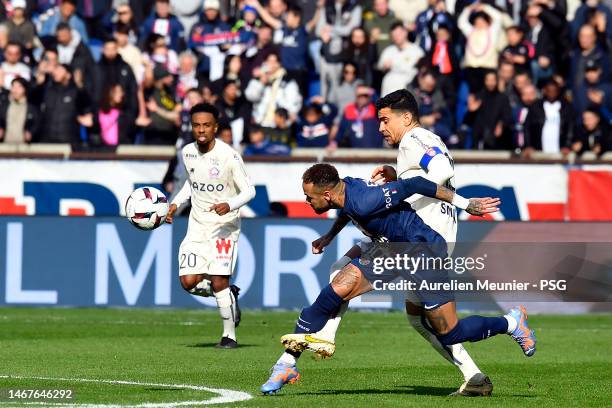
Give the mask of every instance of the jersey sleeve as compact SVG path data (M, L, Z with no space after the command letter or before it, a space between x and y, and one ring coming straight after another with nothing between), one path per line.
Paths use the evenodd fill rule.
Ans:
M381 186L365 187L359 193L359 199L350 200L349 205L345 208L345 212L361 217L371 216L385 211L402 204L405 199L414 194L421 194L430 197L435 197L437 189L436 184L422 177L419 176L411 178L392 182Z
M191 183L188 176L181 188L172 200L171 204L175 204L177 207L181 207L184 203L190 199L192 194L192 188ZM181 150L181 156L184 160L181 160L181 166L183 166L185 171L187 175L189 174L187 171L187 166L184 159L183 152Z
M434 158L438 158L439 156L446 157L444 152L439 146L431 146L427 143L423 141L416 135L410 135L409 147L400 147L400 150L398 154L398 162L401 161L407 164L409 168L414 168L419 167L427 173L430 171L430 165Z
M232 210L238 209L255 197L255 189L248 175L242 159L236 152L231 160L232 165L231 166L234 183L239 191L238 195L229 199L228 202L231 211Z

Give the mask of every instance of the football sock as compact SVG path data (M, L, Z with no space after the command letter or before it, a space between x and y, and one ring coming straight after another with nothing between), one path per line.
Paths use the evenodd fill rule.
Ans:
M301 353L296 353L299 355L295 357L294 353L286 352L285 351L277 361L277 364L282 363L290 365L296 365L297 361L297 359Z
M409 322L412 326L425 340L429 342L434 349L444 358L459 369L462 373L466 381L473 377L476 374L481 372L472 359L465 348L460 344L456 344L448 346L442 345L425 320L424 316L418 316L407 314Z
M508 326L507 333L509 334L511 333L517 328L518 324L517 320L515 318L511 317L508 315L504 315L504 317L507 321L508 322Z
M328 320L323 328L317 333L317 337L330 342L335 343L335 336L343 316L346 312L348 308L349 302L344 300L341 304L339 309L334 318Z
M195 287L188 291L192 294L203 297L208 297L213 296L213 293L210 280L204 279L198 283Z
M223 337L228 337L236 341L235 326L235 318L236 314L235 305L235 300L229 288L226 288L222 290L214 293L219 311L223 322Z
M459 320L456 326L449 332L443 335L438 335L437 338L443 345L449 345L461 343L467 341L473 342L480 341L495 335L508 332L508 320L504 317L486 317L475 315Z
M321 330L328 320L337 313L343 300L342 298L335 293L330 283L321 290L320 294L312 305L303 309L297 321L294 333L313 333Z

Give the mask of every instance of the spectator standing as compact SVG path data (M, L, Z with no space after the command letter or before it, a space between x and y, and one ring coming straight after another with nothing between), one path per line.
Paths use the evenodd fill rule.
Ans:
M0 141L7 143L29 143L35 140L41 125L40 114L37 108L27 100L27 96L28 82L22 78L15 78L12 82L9 96L0 105Z
M12 0L11 4L13 8L12 14L6 24L9 31L9 42L19 44L26 52L30 57L36 37L36 30L34 25L26 14L26 0Z
M370 41L376 48L377 52L376 59L378 59L385 48L391 44L390 34L392 25L397 21L395 14L389 8L389 0L373 0L373 13L368 14L364 22L364 28L368 34Z
M523 154L527 157L530 157L532 152L536 150L548 153L559 153L566 155L570 150L571 142L573 138L574 124L573 111L570 104L562 97L560 85L552 79L549 79L542 89L543 99L532 106L529 110L525 125L526 147Z
M318 20L316 35L321 38L323 44L321 51L320 68L321 90L320 94L326 99L334 92L340 81L343 64L344 47L347 39L353 29L361 25L362 13L362 8L358 4L356 0L326 0L324 16Z
M30 67L22 62L21 63L22 54L20 45L16 43L9 43L4 50L4 62L0 65L3 76L3 85L4 89L9 90L11 89L13 79L18 78L22 78L28 81L31 79L32 73Z
M337 107L339 112L343 113L346 106L354 101L355 99L356 90L359 85L363 85L363 81L357 78L357 68L353 63L349 62L344 65L342 80L334 93L330 95L329 102ZM339 121L339 117L336 119Z
M180 114L181 106L176 101L173 88L174 80L173 76L162 65L156 65L153 71L154 79L154 85L147 100L147 108L150 114L151 123L145 128L144 137L145 144L174 145L177 140L177 128L180 123Z
M90 100L87 92L77 86L72 78L71 68L66 65L58 64L52 71L50 80L39 84L38 92L41 96L41 106L42 128L38 142L44 143L71 143L73 147L81 145L80 126L90 128L93 124L93 117ZM37 81L42 78L38 76Z
M263 21L274 29L282 33L282 39L279 35L280 43L280 49L281 65L286 69L289 76L298 83L302 97L306 97L308 92L308 74L307 70L308 56L308 37L318 23L320 11L324 4L324 0L318 0L317 9L312 20L303 25L302 20L302 10L299 6L293 5L289 6L283 19L276 19L264 8L258 0L246 0L246 4L256 9Z
M177 53L181 52L185 47L184 40L184 29L178 18L171 13L170 4L169 0L156 0L154 11L144 22L141 28L140 39L147 39L152 34L157 34L164 38L168 47Z
M39 35L44 44L53 38L60 23L65 23L78 34L77 39L85 44L89 44L89 38L85 24L76 14L77 5L75 0L61 0L59 6L49 9L45 14L40 17L41 25L42 25L39 31Z
M222 77L225 55L226 52L231 46L239 41L239 33L233 33L230 26L222 20L219 9L220 5L219 0L205 0L204 5L204 12L201 17L200 22L193 26L189 36L188 47L194 51L200 60L198 70L206 77L213 81Z
M262 67L256 70L253 80L251 79L245 91L245 96L253 105L253 118L255 123L261 126L270 127L274 126L274 114L278 108L285 108L289 113L291 123L295 120L302 105L302 98L298 86L295 81L288 78L286 71L280 66L280 58L278 54L273 53L268 55L266 62Z
M486 4L474 3L464 9L458 19L458 26L466 38L466 46L464 58L465 76L471 93L478 93L483 87L484 77L488 70L496 70L498 65L499 51L505 47L505 34L502 28L512 25L512 21L509 16Z
M468 98L468 112L464 119L464 123L472 127L472 133L473 147L480 150L511 150L513 147L513 135L512 110L507 96L499 92L498 87L497 74L494 70L485 74L484 89L476 95L470 95Z
M126 102L126 95L123 88L120 83L104 88L99 107L97 118L101 139L106 146L116 146L120 144L132 144L134 141L134 127L136 116L136 111L130 108Z
M332 136L338 146L342 147L365 148L379 148L383 146L383 139L378 130L379 126L376 109L372 100L373 90L366 86L361 85L357 89L355 102L347 105L343 113L342 118L338 127L334 129Z
M408 34L406 29L401 22L396 22L392 27L391 31L392 45L388 46L382 53L378 62L378 68L385 73L382 81L381 96L384 96L398 89L404 88L414 79L417 74L417 64L421 58L425 55L422 49L408 40Z

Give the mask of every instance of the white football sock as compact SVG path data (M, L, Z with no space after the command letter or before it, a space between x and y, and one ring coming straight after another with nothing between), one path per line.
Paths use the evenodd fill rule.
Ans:
M277 361L277 365L278 363L282 363L290 365L296 365L297 361L296 357L286 352L285 351Z
M204 279L198 283L195 287L188 291L192 294L203 297L208 297L213 296L213 293L211 284L210 280Z
M507 333L510 334L517 328L518 324L517 320L513 317L508 315L504 315L504 317L507 321L508 322L508 326Z
M335 344L335 336L343 316L346 312L348 308L349 302L347 301L343 301L338 311L338 312L334 318L328 320L324 327L318 332L316 333L316 337L330 342Z
M225 288L219 292L215 292L214 295L216 299L218 308L223 322L223 337L228 337L236 341L235 326L235 318L236 314L235 305L235 300L229 288Z
M407 314L409 322L420 335L431 344L434 349L443 357L452 364L456 366L463 374L465 381L467 381L476 374L481 372L472 359L465 348L460 344L456 344L449 346L442 345L434 334L424 327L420 316L418 316Z

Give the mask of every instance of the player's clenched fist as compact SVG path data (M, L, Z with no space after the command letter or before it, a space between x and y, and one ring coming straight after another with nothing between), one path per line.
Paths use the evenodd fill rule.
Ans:
M228 203L220 203L212 206L211 206L209 210L212 211L216 212L217 214L221 216L226 214L230 212L230 207Z
M177 209L178 208L176 204L170 204L168 212L166 216L166 218L165 222L168 224L172 224L173 222L173 216Z
M319 254L323 252L323 249L331 243L332 239L325 235L312 242L312 253L315 254Z

